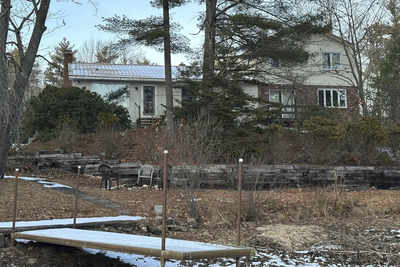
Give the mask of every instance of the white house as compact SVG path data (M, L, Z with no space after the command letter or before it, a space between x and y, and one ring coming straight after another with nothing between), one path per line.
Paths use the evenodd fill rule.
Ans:
M306 105L318 105L322 107L342 109L359 112L359 100L344 47L339 38L331 34L312 35L306 42L304 49L311 54L307 62L294 66L285 66L279 62L271 60L258 67L263 71L263 75L254 78L252 82L242 82L241 86L246 93L254 97L258 97L272 103L279 103L285 106L281 117L291 119L297 116L298 107ZM68 87L72 85L94 91L104 96L109 93L123 87L128 88L128 96L122 103L128 110L133 122L157 119L164 115L166 99L165 90L165 79L164 66L150 65L131 65L88 63L72 63L72 55L68 51L65 55L64 70L64 85ZM181 105L183 84L179 80L179 67L172 67L172 72L174 87L173 92L174 106Z
M350 63L346 54L345 47L339 38L331 34L314 34L305 43L304 48L310 56L307 62L293 66L284 66L278 61L271 60L260 67L264 74L256 79L259 81L259 96L268 102L281 104L287 107L283 110L287 112L283 117L290 118L295 116L295 107L300 107L304 105L318 105L322 107L344 109L350 111L358 112L359 108L359 98L356 90L354 78L351 72ZM347 53L352 53L348 49Z
M165 114L166 96L164 66L152 65L132 65L110 64L88 63L68 63L68 78L70 85L90 90L98 93L103 96L111 92L121 88L127 88L128 94L120 104L128 109L132 122L138 122L139 120L143 123L152 121L159 118ZM177 79L179 75L178 67L172 67L173 84L174 84L173 92L174 106L179 106L182 99L182 92L181 85Z

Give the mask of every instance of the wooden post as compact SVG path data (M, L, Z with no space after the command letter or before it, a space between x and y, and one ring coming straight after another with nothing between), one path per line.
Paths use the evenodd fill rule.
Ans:
M79 164L78 169L78 179L76 188L74 192L74 203L73 220L73 228L76 228L76 221L78 206L78 196L80 181L80 175L81 167Z
M15 233L16 231L16 224L17 206L18 190L19 172L19 168L15 169L16 174L15 181L14 196L13 219L12 228L12 232Z
M161 266L164 267L165 265L165 259L164 254L165 256L166 240L166 234L167 214L167 158L168 150L164 150L163 155L164 153L163 162L163 199L162 220L162 231L161 258Z
M242 199L241 195L242 187L242 167L243 159L239 157L238 179L238 200L237 219L237 245L240 246L241 242L241 203ZM238 256L236 259L236 266L239 267L240 265L240 259Z

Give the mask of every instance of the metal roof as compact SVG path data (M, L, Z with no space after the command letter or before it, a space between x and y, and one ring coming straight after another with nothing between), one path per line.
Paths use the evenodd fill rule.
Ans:
M154 80L165 81L165 75L164 66L158 65L149 65L117 64L84 63L70 63L69 66L69 75L70 79L96 79L119 80L132 80L136 81L149 80ZM179 76L179 67L173 66L172 69L172 79L176 80Z

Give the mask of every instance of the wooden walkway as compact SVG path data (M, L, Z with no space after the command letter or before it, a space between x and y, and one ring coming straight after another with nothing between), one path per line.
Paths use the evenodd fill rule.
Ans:
M84 230L68 228L61 228L59 229L49 229L19 232L14 233L13 238L53 244L67 246L83 248L89 248L114 251L158 257L162 256L166 259L187 260L191 260L208 258L227 257L231 258L244 257L248 259L255 254L254 248L244 248L227 246L198 242L166 238L166 250L162 254L161 245L161 238L145 236L116 233L98 231Z
M103 225L111 225L130 224L138 222L145 218L138 216L115 216L113 217L99 217L81 218L77 218L76 225L80 227L91 227ZM54 219L34 221L20 221L16 222L16 231L23 231L43 229L60 228L73 227L73 218L66 218L64 219ZM12 232L12 222L0 222L0 233L5 232Z

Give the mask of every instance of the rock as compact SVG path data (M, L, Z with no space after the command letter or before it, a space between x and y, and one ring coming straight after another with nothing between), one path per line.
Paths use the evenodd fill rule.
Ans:
M169 224L174 225L176 225L177 224L175 218L171 217L169 217L168 216L167 221L168 226Z
M198 229L200 225L199 224L196 219L192 218L188 218L190 219L187 219L187 223L189 227L194 229Z
M35 258L29 258L28 260L27 258L26 264L29 265L33 265L37 263L37 259Z
M179 232L187 232L187 228L182 226L176 225L167 225L167 229L170 231Z
M156 235L160 235L162 232L162 227L160 226L147 226L148 233L149 231L152 234Z

